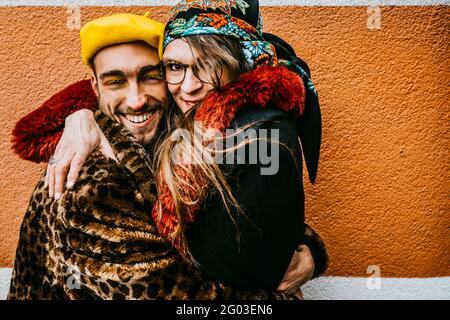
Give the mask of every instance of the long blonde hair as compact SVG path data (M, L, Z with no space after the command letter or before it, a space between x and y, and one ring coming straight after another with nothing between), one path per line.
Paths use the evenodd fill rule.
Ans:
M205 145L203 128L198 128L194 122L197 109L201 106L201 103L183 114L173 102L169 112L169 124L172 129L158 147L155 156L155 169L157 186L159 194L164 182L167 187L173 200L174 210L179 223L177 228L171 236L180 236L184 250L193 259L186 242L185 237L186 226L184 216L189 213L189 208L200 205L207 195L208 191L212 188L218 193L231 219L236 226L235 218L231 215L231 206L235 206L240 214L242 211L222 171L215 160L217 150ZM183 38L189 45L195 58L196 66L207 70L212 77L211 82L215 90L220 90L222 85L221 80L222 75L225 71L230 81L236 80L241 74L250 70L250 66L246 61L242 48L237 40L229 37L218 35L199 35ZM230 149L220 151L224 153L231 151ZM189 164L183 161L189 158ZM231 149L236 149L241 146L236 146ZM239 242L239 232L236 236Z

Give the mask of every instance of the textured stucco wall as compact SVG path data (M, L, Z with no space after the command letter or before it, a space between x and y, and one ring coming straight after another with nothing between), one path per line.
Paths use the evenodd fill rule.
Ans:
M316 186L307 185L307 220L322 236L328 245L331 261L328 275L349 276L365 276L368 265L379 265L383 277L427 277L448 276L450 268L449 217L449 115L450 61L449 52L450 8L442 6L427 7L381 7L381 30L367 29L368 12L366 7L262 7L265 30L280 35L292 44L300 56L308 62L320 95L324 122L322 157ZM88 75L79 58L78 30L67 29L67 15L65 7L0 7L0 92L1 146L0 150L1 198L3 209L0 213L0 267L11 267L21 221L31 193L44 167L20 160L10 151L10 134L15 122L61 88ZM81 7L82 23L99 16L123 11L139 13L147 11L146 7L116 8ZM164 22L168 11L167 6L150 9L154 18Z

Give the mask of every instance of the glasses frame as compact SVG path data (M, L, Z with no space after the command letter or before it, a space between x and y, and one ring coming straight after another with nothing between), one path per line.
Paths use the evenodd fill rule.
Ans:
M200 81L205 84L212 84L211 82L202 80L199 76L197 71L195 70L198 69L192 66L193 65L184 64L180 62L174 61L166 61L161 63L163 67L163 72L165 77L165 81L170 84L173 85L178 85L184 82L186 75L186 70L190 67L195 77ZM167 72L166 74L167 65L170 64L175 64L179 65L183 67L183 76L180 82L169 82L167 78ZM222 75L222 70L221 73Z

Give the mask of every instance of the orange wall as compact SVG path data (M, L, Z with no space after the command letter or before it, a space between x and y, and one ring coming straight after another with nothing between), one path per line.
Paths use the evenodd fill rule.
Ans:
M367 30L368 13L366 7L262 7L265 30L286 38L309 64L321 98L324 125L322 156L316 186L307 186L307 220L322 236L328 245L331 261L328 275L365 276L368 265L379 265L383 277L426 277L450 275L449 156L449 118L450 58L449 53L450 7L382 7L381 30ZM78 30L68 30L66 9L62 7L1 7L0 12L0 90L1 146L0 150L1 200L4 208L0 212L0 267L12 267L20 224L31 193L44 167L18 159L10 150L10 134L16 121L39 105L59 89L88 75L80 62ZM144 13L148 8L89 8L81 8L82 23L102 15L120 12ZM153 18L164 21L168 12L168 7L151 8Z

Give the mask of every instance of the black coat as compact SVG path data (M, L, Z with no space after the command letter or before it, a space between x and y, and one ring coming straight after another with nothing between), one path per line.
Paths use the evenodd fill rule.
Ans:
M252 129L279 130L279 142L272 138L269 142L270 148L279 148L279 160L278 171L272 175L261 175L261 168L265 167L258 158L258 164L245 164L221 165L232 190L245 215L241 213L233 206L231 214L236 220L239 237L236 228L219 195L212 194L198 215L188 234L191 252L209 276L226 281L235 286L256 287L272 290L276 289L288 267L289 263L296 248L302 241L305 229L304 218L304 196L302 180L302 160L301 149L298 138L296 121L289 117L285 112L275 109L250 108L237 115L233 122L234 127L241 127L250 124ZM247 152L251 145L246 145ZM322 260L315 263L322 264Z

